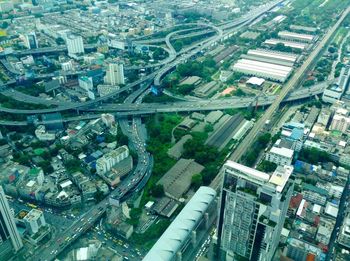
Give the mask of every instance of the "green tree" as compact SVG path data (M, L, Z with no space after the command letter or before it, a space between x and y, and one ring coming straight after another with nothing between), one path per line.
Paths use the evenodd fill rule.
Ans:
M202 175L200 174L194 174L191 179L191 185L195 191L196 190L203 184L203 182Z
M157 198L159 198L163 196L164 196L164 188L161 184L158 184L154 185L151 189L151 195Z

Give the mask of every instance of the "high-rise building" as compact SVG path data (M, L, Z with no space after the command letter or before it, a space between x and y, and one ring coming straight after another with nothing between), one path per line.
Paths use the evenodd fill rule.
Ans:
M0 260L8 260L14 252L16 252L23 247L22 240L18 232L13 215L10 208L4 192L2 187L0 185Z
M32 32L26 35L25 36L25 46L29 49L34 49L38 48L38 44L37 39L35 32Z
M66 43L69 55L74 55L84 53L84 50L83 37L71 34L69 35L68 35L66 39Z
M290 166L279 166L273 174L269 174L253 169L232 161L227 161L223 169L224 179L222 184L217 231L217 260L234 260L238 257L242 257L252 261L271 261L278 245L281 233L285 219L294 184L290 178L294 168Z
M124 73L124 67L122 63L118 62L119 63L110 63L106 72L106 77L105 75L104 80L105 84L116 85L125 84Z

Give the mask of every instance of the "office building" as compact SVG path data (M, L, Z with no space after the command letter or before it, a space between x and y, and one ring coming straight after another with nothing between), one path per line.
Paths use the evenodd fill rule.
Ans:
M22 240L18 232L13 215L10 209L9 205L2 187L0 185L0 260L8 260L12 256L13 252L16 252L23 247Z
M26 35L25 36L25 46L29 49L34 49L38 48L38 44L37 39L35 32L32 32Z
M279 242L289 203L293 190L293 183L290 178L294 168L290 166L279 166L272 175L253 169L232 161L227 161L223 168L224 179L222 185L222 189L220 201L216 240L217 245L216 260L236 260L240 257L253 261L271 261Z
M71 55L81 54L84 53L84 48L83 39L81 36L73 35L72 34L67 36L66 43L68 51L68 54Z
M32 209L23 219L24 222L29 233L30 234L34 234L38 232L41 227L46 226L46 222L42 211L36 209Z
M114 85L116 85L125 84L124 73L124 67L122 63L118 62L119 63L110 63L106 72L106 77L105 75L104 80L105 84Z

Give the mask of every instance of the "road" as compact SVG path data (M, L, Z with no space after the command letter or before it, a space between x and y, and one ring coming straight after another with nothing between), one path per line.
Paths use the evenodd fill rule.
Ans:
M87 109L84 111L99 112L96 114L84 114L77 116L62 118L63 122L86 120L95 119L100 117L102 112L108 111L115 114L118 117L122 117L134 115L154 114L160 112L181 112L204 111L219 110L237 108L247 108L247 106L255 104L255 98L224 98L217 100L209 100L183 101L171 103L165 103L129 104L105 104L97 108ZM294 101L311 97L321 94L328 85L328 81L309 88L299 89L293 92L286 98L285 102ZM15 126L24 126L28 125L28 121L20 121L0 120L0 125ZM269 106L274 100L276 96L266 96L265 101L259 101L258 106ZM16 110L0 107L0 112L3 108L6 112L17 113L22 113L18 110ZM40 122L39 120L38 124L54 123L54 121L46 122ZM29 112L26 109L23 113Z

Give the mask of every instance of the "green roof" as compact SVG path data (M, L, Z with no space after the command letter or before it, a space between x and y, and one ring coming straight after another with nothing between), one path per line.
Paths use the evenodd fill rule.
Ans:
M34 152L35 155L39 156L45 152L45 149L41 148L37 148L39 149L35 149Z
M33 168L31 169L30 169L28 174L30 175L34 175L32 176L37 175L38 175L40 171L40 169L38 168Z
M304 182L302 186L304 190L307 190L312 191L319 194L323 196L328 196L328 191L324 189L320 188L317 187L311 184L309 184Z

